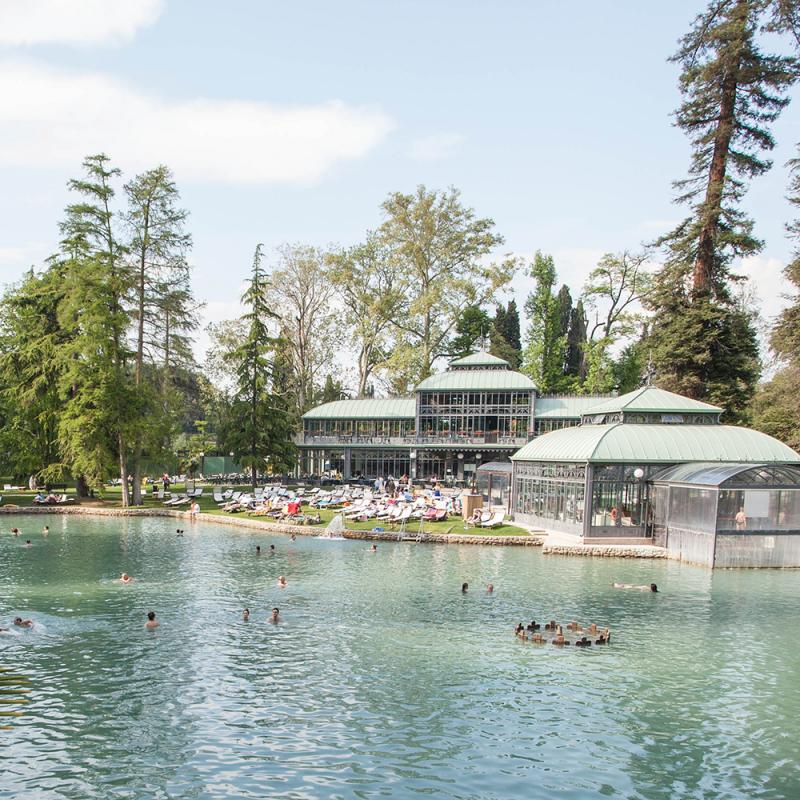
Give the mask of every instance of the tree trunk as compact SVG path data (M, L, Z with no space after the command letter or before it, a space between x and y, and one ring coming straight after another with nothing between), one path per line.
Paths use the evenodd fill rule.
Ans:
M128 481L128 469L125 451L125 444L123 435L120 433L118 436L120 475L122 486L122 506L126 508L130 506L130 495Z
M90 490L87 482L85 476L80 475L75 479L76 487L76 492L79 498L88 498L90 495Z
M720 114L714 138L714 146L708 179L706 195L701 210L701 227L693 273L693 296L708 295L712 289L715 267L716 239L721 215L726 169L734 126L735 107L738 84L738 62L736 68L728 72L723 79L722 83L720 105ZM747 11L745 2L741 24L742 34L746 25Z

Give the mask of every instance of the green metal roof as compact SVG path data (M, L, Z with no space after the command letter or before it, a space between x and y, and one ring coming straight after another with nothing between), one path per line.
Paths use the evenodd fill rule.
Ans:
M515 461L618 463L642 464L647 463L716 462L779 463L800 462L800 455L783 443L767 435L747 428L719 425L645 425L616 423L609 425L585 425L558 430L535 438L511 457Z
M510 367L509 362L484 351L479 351L449 362L449 367L469 367L490 366L499 367L501 366Z
M303 419L414 419L416 410L416 402L414 398L368 398L370 399L342 400L326 403L311 409L303 415Z
M571 418L578 419L590 409L610 398L608 396L584 395L582 396L537 397L535 403L534 414L536 418Z
M699 401L652 386L646 386L620 396L614 397L588 409L584 413L592 415L625 411L629 412L700 413L721 413L723 409L713 405Z
M482 391L489 390L493 391L506 390L535 390L535 384L526 376L516 371L495 369L466 369L450 371L433 375L425 379L416 387L416 391L445 390L469 390Z

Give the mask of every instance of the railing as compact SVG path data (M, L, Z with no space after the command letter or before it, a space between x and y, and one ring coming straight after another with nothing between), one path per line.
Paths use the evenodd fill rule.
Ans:
M301 434L296 437L296 444L313 445L375 445L398 446L450 445L457 449L459 446L506 445L510 447L520 447L524 445L531 439L527 436L509 436L492 433L473 435L468 434L405 436L400 437L382 436L330 435Z

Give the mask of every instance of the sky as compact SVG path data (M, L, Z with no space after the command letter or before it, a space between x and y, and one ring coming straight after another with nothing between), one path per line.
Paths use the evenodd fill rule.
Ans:
M234 317L257 242L271 250L282 243L353 245L381 222L380 204L389 192L455 186L479 215L491 217L506 242L497 252L530 256L538 249L553 254L560 279L577 292L603 252L636 249L669 229L684 213L672 203L671 182L686 175L689 145L671 119L678 102L677 67L666 60L705 2L696 0L551 3L543 0L356 0L287 2L257 0L0 0L0 285L13 282L56 249L68 178L78 176L83 156L104 150L127 177L163 162L171 167L191 218L195 294L205 302L204 322ZM745 204L766 244L762 253L738 268L753 281L766 320L780 311L788 288L780 275L791 249L782 228L793 212L785 199L786 165L800 139L800 93L795 86L793 101L775 125L774 169L753 183ZM511 289L520 304L532 286L522 274Z

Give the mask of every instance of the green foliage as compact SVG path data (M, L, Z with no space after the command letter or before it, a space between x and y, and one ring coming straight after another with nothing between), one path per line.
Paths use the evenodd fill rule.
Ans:
M235 385L218 438L221 447L232 452L236 461L251 472L252 484L255 488L258 473L266 470L267 466L278 472L290 469L294 464L295 448L292 437L295 420L280 396L275 393L272 373L277 342L270 332L269 323L278 320L278 315L268 304L268 277L263 267L263 247L260 243L255 250L250 280L241 300L246 309L241 319L246 328L245 338L225 354L235 370Z
M510 300L506 307L497 306L490 333L490 353L508 361L512 369L517 370L521 367L522 355L520 318L515 300Z
M535 288L526 301L525 308L529 321L527 344L523 357L523 370L534 382L541 393L560 392L564 384L564 366L566 350L566 331L564 327L564 293L556 295L552 292L556 281L556 271L552 257L537 250L529 274L535 281Z
M455 335L450 345L451 349L449 355L453 358L460 358L478 350L483 349L485 341L490 332L492 323L487 313L478 305L469 305L462 310L456 322Z
M405 279L402 302L394 320L396 343L388 363L391 384L396 388L405 389L430 375L436 360L451 353L458 321L464 309L470 306L484 306L513 276L516 264L509 260L501 264L488 264L484 258L504 241L494 230L494 222L487 218L478 218L473 210L464 206L456 188L439 193L419 186L414 194L392 193L382 204L385 218L378 233Z
M330 279L336 287L343 301L345 318L349 328L351 342L356 351L358 370L358 397L365 397L370 379L378 371L385 369L394 343L391 333L405 294L401 272L385 242L373 232L369 232L364 243L330 255Z

